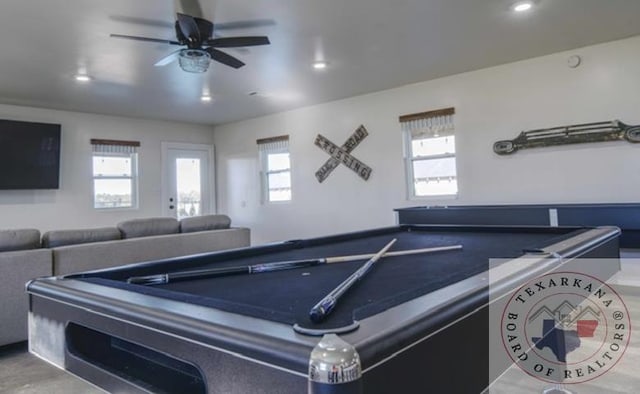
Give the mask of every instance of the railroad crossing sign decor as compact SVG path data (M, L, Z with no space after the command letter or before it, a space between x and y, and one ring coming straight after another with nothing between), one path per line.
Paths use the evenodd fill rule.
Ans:
M350 154L366 136L367 138L368 133L365 127L361 124L355 131L345 142L341 147L338 146L319 133L315 140L315 145L331 156L316 172L315 176L321 184L339 164L343 164L354 172L364 180L368 180L372 172L371 168Z

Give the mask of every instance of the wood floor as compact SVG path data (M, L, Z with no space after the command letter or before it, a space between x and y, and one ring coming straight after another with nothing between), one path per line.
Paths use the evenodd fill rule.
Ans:
M0 348L0 393L9 394L104 394L104 392L85 382L63 371L28 353L26 343L20 343Z

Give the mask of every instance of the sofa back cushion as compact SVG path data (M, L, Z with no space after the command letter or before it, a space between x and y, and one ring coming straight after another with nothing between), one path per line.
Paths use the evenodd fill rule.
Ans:
M118 223L117 226L123 239L132 238L179 233L180 227L178 220L174 218L164 217L159 217L155 218L135 219Z
M88 243L115 240L121 239L120 231L114 227L106 227L102 228L73 230L58 230L46 232L42 237L42 246L46 248L52 248L67 245Z
M129 264L161 259L177 257L229 249L245 247L250 245L250 231L246 228L233 228L235 229L208 231L184 234L165 235L79 245L69 245L51 249L53 254L54 275L65 275L73 273L107 268Z
M224 229L230 228L231 220L227 215L203 215L205 216L200 216L185 218L180 221L180 232L185 233L201 231Z
M0 252L33 249L40 247L40 232L36 229L17 229L15 230L0 230Z

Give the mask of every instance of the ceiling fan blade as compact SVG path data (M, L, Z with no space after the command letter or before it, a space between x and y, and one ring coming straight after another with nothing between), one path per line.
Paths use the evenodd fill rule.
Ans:
M179 25L181 30L185 37L194 39L197 42L201 42L200 33L197 24L193 16L178 13L177 16Z
M246 64L236 58L221 51L217 50L213 48L206 48L205 50L211 55L212 59L221 63L237 69L245 65Z
M152 38L136 36L125 35L117 34L110 34L110 37L125 39L141 41L161 43L171 45L181 45L179 42L171 40L161 39Z
M253 20L247 20L237 21L218 23L215 24L215 30L246 29L250 28L261 27L272 26L276 24L274 20L268 19L255 19Z
M213 35L214 26L213 23L207 20L201 18L195 17L194 19L196 23L202 39L208 39L212 37Z
M250 49L249 49L245 47L238 47L234 48L229 48L232 49L235 53L240 54L245 54L250 53ZM221 38L224 37L219 34L214 32L213 37L216 38Z
M166 56L161 59L154 64L155 67L165 66L177 60L179 55L182 50L177 50Z
M206 41L206 44L213 47L225 48L255 46L266 45L271 44L267 36L248 36L246 37L227 37L213 38Z

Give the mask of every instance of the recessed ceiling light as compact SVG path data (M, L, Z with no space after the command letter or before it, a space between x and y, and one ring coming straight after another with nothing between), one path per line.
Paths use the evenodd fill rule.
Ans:
M209 102L213 99L212 98L210 95L202 95L201 97L201 101L205 102Z
M91 81L91 77L85 74L79 74L75 76L76 81L81 82L87 82Z
M313 63L313 68L317 70L327 69L328 63L325 61L317 61Z
M512 9L516 12L524 12L529 10L533 7L533 3L530 1L522 1L524 2L519 2L513 5Z

